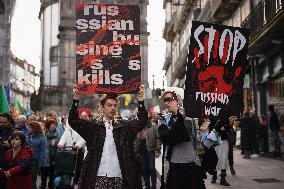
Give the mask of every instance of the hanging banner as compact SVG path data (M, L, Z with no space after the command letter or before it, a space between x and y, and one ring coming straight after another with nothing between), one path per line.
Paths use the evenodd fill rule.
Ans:
M246 29L208 23L193 21L190 42L186 76L184 100L184 104L188 117L204 118L225 119L235 115L239 116L242 107L244 76L246 72L246 68L248 63L247 58L247 54L249 39L249 31Z
M140 11L139 6L133 5L96 4L78 3L76 5L76 76L79 88L81 94L94 94L115 93L119 94L124 93L137 93L141 84L141 65L140 42Z

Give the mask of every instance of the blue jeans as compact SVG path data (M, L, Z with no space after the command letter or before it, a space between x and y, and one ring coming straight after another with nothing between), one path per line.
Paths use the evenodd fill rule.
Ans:
M272 131L271 131L273 139L274 139L275 148L277 148L274 150L279 151L280 151L281 141L279 134L279 131L278 130L274 130Z
M155 151L153 150L154 151L140 153L139 156L140 154L141 169L142 175L144 179L145 183L147 189L150 189L150 178L152 183L152 188L154 189L156 188L156 184L157 178L155 166Z

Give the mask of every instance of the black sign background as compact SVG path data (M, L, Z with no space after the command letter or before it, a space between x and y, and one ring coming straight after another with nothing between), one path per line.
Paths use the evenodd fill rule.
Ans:
M140 40L140 11L139 6L131 5L92 4L76 3L76 76L81 94L108 93L137 93L141 84L141 69ZM115 56L108 50L103 53L103 47L96 49L96 45L104 45L108 48L111 48L114 44L114 32L124 35L126 40L119 38L115 42L123 49L119 56L116 50ZM84 16L84 5L96 6L97 13L93 13L95 8L90 8L88 14ZM131 28L128 21L133 21L133 31ZM97 82L92 82L93 78L97 78ZM90 66L97 66L96 70ZM100 53L96 54L96 50L101 51ZM119 13L114 15L116 9ZM131 37L127 39L127 35L131 35ZM117 45L115 49L119 49ZM98 60L101 60L100 64Z
M247 58L247 53L249 34L248 30L240 28L214 24L193 21L192 25L188 59L186 76L184 100L184 104L187 115L191 117L203 118L226 119L233 115L239 115L242 107L243 93L243 82L246 69L248 63ZM223 41L221 38L223 33ZM204 50L201 49L203 45ZM210 33L214 35L209 35Z

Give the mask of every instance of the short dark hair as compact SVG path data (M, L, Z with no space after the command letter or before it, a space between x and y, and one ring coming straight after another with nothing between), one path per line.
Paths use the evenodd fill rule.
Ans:
M116 94L106 94L102 96L100 100L100 105L103 106L105 105L107 99L112 99L116 101L117 103L118 101L118 95Z
M22 147L26 146L26 138L25 134L21 131L14 131L11 135L10 140L11 142L14 138L18 137L19 137L19 138L21 141L21 145Z
M269 111L274 112L274 105L269 105L268 107Z
M7 119L10 123L13 122L13 119L10 113L5 112L1 112L3 113L0 113L0 117L2 117L7 118Z

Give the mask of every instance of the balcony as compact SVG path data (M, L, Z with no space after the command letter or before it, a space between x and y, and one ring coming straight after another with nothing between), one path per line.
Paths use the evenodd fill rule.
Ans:
M212 22L221 22L229 18L235 11L239 6L240 4L243 0L213 0L215 1L210 1L211 5L211 12Z
M229 18L235 11L238 7L242 0L207 0L206 3L202 9L198 18L199 21L207 22L211 22L218 23L223 21Z
M182 6L181 9L180 14L177 14L177 15L174 21L174 30L175 32L179 32L182 28L184 26L184 22L185 22L188 16L190 8L190 6L192 2L192 0L186 0L182 3L184 4L176 5L177 6Z
M188 39L186 44L184 46L180 52L179 56L177 60L174 65L175 66L173 75L172 80L171 84L172 83L177 79L180 78L185 74L186 70L185 67L186 69L187 63L187 58L189 46L189 39Z
M209 19L211 15L211 5L210 1L207 1L204 6L201 10L201 11L198 17L197 18L199 19L196 19L203 22L207 22Z
M265 46L269 46L273 40L278 40L283 41L284 35L284 28L282 27L284 22L284 0L261 0L257 6L253 9L246 19L242 22L241 27L250 29L250 44L249 46L251 54L258 51Z
M175 20L176 20L176 13L173 13L171 16L171 17L170 21L166 22L165 21L165 25L163 31L163 38L167 39L165 40L168 41L172 41L173 37L174 39L175 33L173 29Z
M171 63L171 59L170 55L167 54L166 57L164 64L162 69L165 70L167 70Z
M282 1L272 0L265 0L267 1L262 0L252 11L248 16L242 23L241 25L243 28L247 28L250 30L251 36L252 37L256 35L263 27L265 24L269 24L267 23L272 20L273 17L277 15L278 11L279 13L281 9L283 13L283 0ZM275 2L280 2L278 3Z

